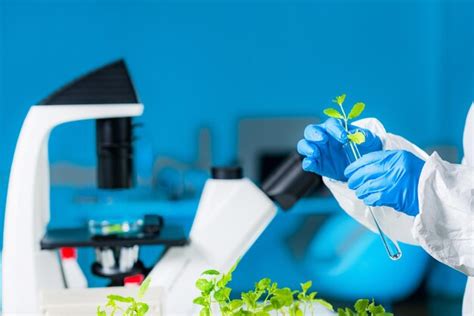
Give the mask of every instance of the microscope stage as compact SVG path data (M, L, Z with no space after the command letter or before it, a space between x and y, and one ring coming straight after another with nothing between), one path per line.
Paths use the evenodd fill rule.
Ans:
M91 235L87 227L81 228L69 228L48 230L42 239L40 245L42 250L48 250L57 249L63 247L104 247L119 246L124 247L136 245L163 245L169 247L186 245L188 240L183 228L179 226L165 225L158 234L128 237L123 236L115 236L99 237Z

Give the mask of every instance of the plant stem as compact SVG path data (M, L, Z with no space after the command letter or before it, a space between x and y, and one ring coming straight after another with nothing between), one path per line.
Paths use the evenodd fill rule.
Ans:
M345 127L346 132L350 132L348 130L348 119L343 106L341 105L343 104L339 105L341 109L342 113L344 117L344 121Z
M263 304L265 304L270 296L271 296L271 292L269 291L266 292L268 293L263 302Z

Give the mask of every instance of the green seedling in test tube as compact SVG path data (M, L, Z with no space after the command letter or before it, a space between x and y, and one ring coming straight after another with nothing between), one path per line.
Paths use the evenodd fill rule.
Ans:
M360 131L349 131L349 121L360 116L365 108L365 104L362 102L355 103L347 116L343 105L346 98L346 94L342 94L334 99L333 102L338 105L340 111L332 107L327 108L323 111L327 116L341 120L344 128L347 133L348 142L342 145L349 164L362 157L361 156L358 145L365 143L365 134ZM392 240L389 236L384 233L380 226L380 221L378 220L373 208L369 206L369 210L373 220L374 224L377 229L387 253L391 260L397 260L401 258L402 254L401 250L396 240Z

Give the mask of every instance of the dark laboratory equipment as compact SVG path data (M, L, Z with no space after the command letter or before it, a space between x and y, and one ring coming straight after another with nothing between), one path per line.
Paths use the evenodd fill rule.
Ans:
M301 198L321 184L321 177L313 173L306 172L302 169L301 164L303 158L299 154L294 153L281 163L264 181L261 187L264 192L284 210L288 210Z

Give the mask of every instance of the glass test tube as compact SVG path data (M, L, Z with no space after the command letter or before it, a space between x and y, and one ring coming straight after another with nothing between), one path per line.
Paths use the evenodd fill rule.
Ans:
M390 259L397 260L401 258L402 252L396 240L393 240L387 235L383 232L379 224L379 222L372 207L368 206L369 210L375 226L377 229L386 251ZM360 158L361 156L357 146L354 142L348 141L343 147L349 163L351 163Z

